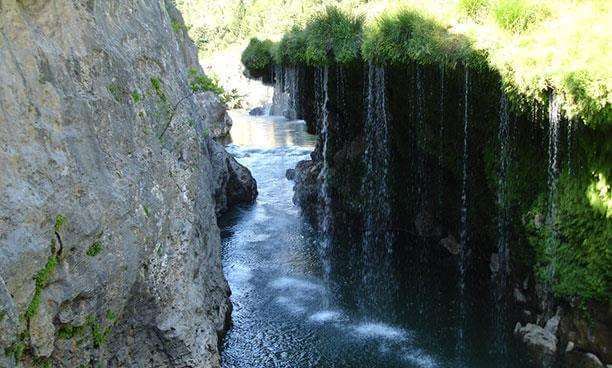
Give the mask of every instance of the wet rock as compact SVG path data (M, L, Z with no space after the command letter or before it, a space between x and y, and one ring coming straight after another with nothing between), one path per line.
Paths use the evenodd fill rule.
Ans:
M255 107L249 111L249 115L252 116L262 116L266 114L266 110L262 107Z
M285 175L288 180L293 181L295 178L296 173L295 169L287 169L286 173Z
M588 306L588 314L586 314L578 308L567 309L563 314L559 324L559 336L564 341L572 341L578 350L593 353L606 363L612 362L612 352L610 348L612 345L612 334L609 327L612 320L612 307L607 303L591 303Z
M320 224L319 217L320 209L324 207L323 199L320 196L320 189L322 178L320 178L320 174L322 167L322 163L311 160L305 160L299 162L296 166L294 180L295 181L293 202L301 207L303 212L312 224L316 226Z
M492 273L495 274L499 271L499 257L497 253L492 253L491 255L490 262L489 266Z
M450 253L454 255L460 254L459 253L459 249L460 245L452 235L447 236L447 237L440 240L440 245L444 247Z
M523 326L518 322L513 333L521 339L528 349L529 352L533 359L539 362L549 363L553 361L557 352L557 337L549 331L537 325L529 323Z
M513 297L515 302L519 304L526 304L527 302L527 298L522 292L519 288L515 287L513 291Z
M597 356L591 353L585 352L578 350L572 342L569 342L565 352L564 361L564 367L569 368L602 368L605 366L603 364Z
M257 196L257 185L255 180L248 169L241 165L230 155L225 150L220 144L211 140L208 143L213 171L213 185L212 189L214 194L215 202L215 211L218 217L226 212L230 208L238 204L248 204L254 202Z

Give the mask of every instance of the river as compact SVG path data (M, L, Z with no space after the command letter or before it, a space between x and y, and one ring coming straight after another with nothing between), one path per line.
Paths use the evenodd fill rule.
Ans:
M233 306L232 325L223 342L222 367L489 367L500 367L489 360L492 347L487 346L488 335L482 337L483 346L471 349L468 357L461 355L457 362L453 309L457 308L442 295L446 282L439 280L428 285L435 289L424 291L434 297L417 299L407 297L409 291L399 288L392 288L396 294L383 301L388 305L388 313L366 313L358 299L363 297L349 274L358 272L350 268L329 268L329 261L321 252L321 240L301 215L299 207L292 203L293 183L285 178L286 169L294 168L298 161L308 159L317 138L306 133L304 122L269 116L252 117L242 112L232 111L234 124L227 150L251 170L258 184L259 195L255 204L236 208L221 219L223 268L232 291L231 299ZM392 282L408 284L420 276L411 275ZM506 367L526 367L517 358Z

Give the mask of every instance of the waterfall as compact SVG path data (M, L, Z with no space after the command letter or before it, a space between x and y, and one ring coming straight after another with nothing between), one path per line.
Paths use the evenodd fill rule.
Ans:
M331 237L332 216L331 199L329 191L329 179L330 181L328 154L329 132L329 111L328 107L329 101L329 70L326 66L321 73L322 98L320 107L321 119L320 124L321 128L320 137L322 144L322 167L319 180L321 180L320 195L323 201L323 209L320 218L320 224L323 235L322 257L325 275L331 274L331 264L328 255L330 249Z
M422 236L426 236L429 231L429 222L426 204L428 200L426 189L429 184L426 175L425 161L427 144L426 140L424 116L424 100L423 77L422 67L416 65L415 85L416 89L415 93L416 101L415 119L416 141L417 167L416 174L417 196L417 205L418 211L416 219L416 224L417 232Z
M458 347L458 353L459 365L462 366L465 353L465 331L467 314L466 307L466 276L469 258L468 240L469 242L468 225L468 189L469 139L469 89L470 85L469 80L469 69L465 66L464 81L464 114L463 119L464 137L463 148L462 171L462 187L461 198L460 221L459 271L459 310Z
M387 100L385 90L385 69L370 64L368 68L368 81L366 93L366 112L364 130L365 142L364 159L366 170L362 185L362 191L364 199L364 207L363 264L362 278L365 294L362 302L375 306L377 311L384 310L386 304L389 300L388 294L391 290L383 285L391 285L389 271L391 267L391 256L393 252L393 235L390 222L391 214L391 204L389 184L390 147L388 125Z
M468 202L467 193L468 189L469 139L469 103L468 99L469 95L469 70L466 66L464 78L464 114L463 118L464 138L463 147L462 170L462 186L461 199L460 222L459 276L460 276L459 284L461 296L464 297L465 287L465 278L467 267L469 253L468 244Z
M285 67L284 86L284 95L286 99L285 108L283 114L286 118L290 120L294 120L298 118L299 91L298 78L298 67Z
M507 288L509 269L509 247L510 213L508 195L509 186L508 179L508 172L510 160L510 121L508 101L506 94L502 92L500 99L498 138L499 142L499 157L497 195L497 207L498 211L497 226L497 252L491 260L491 265L494 303L495 303L493 324L498 356L497 367L507 366L507 327L505 323L507 312L505 296Z
M287 108L287 104L288 100L287 96L285 92L285 68L277 64L274 68L274 87L273 100L272 105L270 109L270 114L279 116L283 115Z
M559 163L560 119L561 121L560 104L558 98L552 91L549 96L549 125L548 158L548 178L549 196L548 205L547 224L551 231L551 236L547 244L547 251L551 260L555 260L555 245L557 237L556 230L557 208L557 198L559 170ZM554 261L551 261L548 271L550 276L553 277L555 273L555 268Z

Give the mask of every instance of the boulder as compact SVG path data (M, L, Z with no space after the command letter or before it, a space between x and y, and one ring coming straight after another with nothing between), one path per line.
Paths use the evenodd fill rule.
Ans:
M521 339L526 346L530 354L535 361L547 363L554 361L557 351L557 337L548 330L534 324L528 323L524 326L517 322L514 332L515 336Z
M255 107L249 111L249 115L252 116L262 116L266 114L266 110L262 107Z
M220 144L211 140L208 143L213 170L213 184L212 188L215 200L215 212L218 217L237 204L248 204L254 202L257 196L257 185L255 180L248 169L241 165L230 155L225 150Z

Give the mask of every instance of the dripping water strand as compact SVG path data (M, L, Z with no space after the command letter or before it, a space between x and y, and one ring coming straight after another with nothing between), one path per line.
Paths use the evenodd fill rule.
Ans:
M547 242L547 252L551 261L548 268L549 277L553 278L555 274L555 259L557 234L556 233L557 209L557 197L559 170L559 135L561 117L560 113L558 97L551 91L549 98L549 116L548 169L548 179L549 195L548 202L547 225L550 231L550 237Z
M468 177L469 141L468 137L469 129L469 70L465 66L464 83L464 104L463 127L464 138L463 147L462 170L462 186L461 199L460 222L460 237L459 260L459 315L458 342L457 340L459 366L463 366L463 362L466 353L465 338L465 329L467 321L466 300L466 279L467 265L469 253L468 246L468 200L467 195Z
M499 144L499 156L497 198L498 217L497 222L497 246L496 261L492 259L491 266L493 281L493 295L495 304L493 325L498 358L497 367L503 367L507 365L507 346L508 342L505 323L507 312L505 297L509 267L509 236L510 218L508 196L509 185L508 180L508 172L510 160L510 120L507 96L502 91L500 101L498 138Z
M329 179L330 175L329 170L328 154L329 136L329 112L328 108L329 100L329 70L327 66L322 70L321 87L322 89L321 98L322 96L320 109L321 113L321 139L323 144L322 151L322 160L323 164L321 172L321 191L320 195L323 200L323 212L321 218L322 239L321 256L324 272L324 278L329 282L331 271L331 265L329 255L331 244L331 224L332 220L331 199L329 191Z

